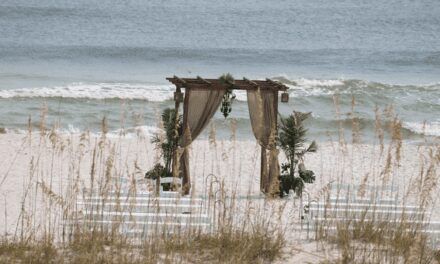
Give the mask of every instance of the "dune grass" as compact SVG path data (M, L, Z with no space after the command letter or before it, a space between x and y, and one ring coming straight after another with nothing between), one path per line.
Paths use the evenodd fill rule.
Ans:
M229 155L233 158L236 154L218 152L214 128L209 133L211 156L202 158L214 160L210 177L205 174L207 186L194 186L206 190L206 201L213 225L208 232L196 228L170 234L169 230L158 228L139 243L119 232L117 226L110 229L91 229L82 222L76 207L78 199L85 196L84 188L97 190L100 196L108 197L112 191L121 189L121 184L113 179L126 178L130 192L134 194L143 187L138 184L147 168L160 160L160 153L152 148L148 138L140 131L135 131L135 143L127 148L122 147L126 133L121 119L121 133L115 138L109 138L107 120L103 118L101 133L94 135L85 130L78 136L59 134L57 123L49 128L46 122L47 111L43 108L37 129L30 125L21 145L27 154L28 164L13 164L9 166L26 166L27 175L23 177L20 213L14 233L3 235L0 241L0 263L7 263L268 263L288 258L295 260L295 255L286 255L285 248L294 240L301 242L304 230L297 230L295 226L301 220L291 217L300 210L296 200L270 198L256 201L237 199L238 193L225 188L225 183L217 180L214 167ZM415 224L403 216L398 219L390 219L399 224L378 219L371 221L366 218L358 219L354 216L346 215L351 221L342 224L334 224L337 230L331 232L321 226L316 237L319 246L316 252L335 251L336 257L326 256L326 263L432 263L440 260L440 254L431 244L429 237L422 232L423 226ZM373 182L384 187L389 186L401 161L402 144L401 123L390 108L385 111L376 110L376 144L380 151L380 157L372 157L377 163L372 163L370 172L361 177L349 179L348 184L360 185L358 196L367 196L364 186ZM413 177L410 187L401 191L402 202L415 201L424 211L423 219L430 219L430 209L435 203L435 194L439 177L440 145L433 144L413 154L415 159L420 159L419 173ZM344 156L333 167L341 167L341 163L348 164L356 154L356 145L362 143L361 130L355 112L355 102L353 98L352 113L352 153L348 151L345 135L341 125L339 138L336 146ZM231 142L235 144L236 123L231 122ZM330 178L341 179L340 171L334 169ZM241 172L230 169L235 176L239 177ZM8 171L1 178L8 178ZM66 221L71 221L68 229Z
M418 152L413 154L413 158L417 160L419 168L414 168L419 172L412 176L404 189L390 195L387 191L394 181L402 161L403 138L401 132L402 124L393 111L392 107L388 107L383 112L376 108L376 137L380 155L375 157L371 157L370 172L356 182L348 182L359 187L356 191L340 189L336 190L336 197L349 197L368 198L373 202L360 212L347 210L341 220L332 215L331 207L339 208L326 199L324 208L330 212L325 214L325 219L317 223L315 238L325 250L335 249L337 253L335 258L328 259L322 263L440 263L439 245L436 234L430 234L430 231L440 231L429 227L430 220L435 220L436 216L438 183L440 175L439 171L440 161L440 143L421 145ZM399 214L395 215L391 214L381 215L377 206L378 201L385 197L397 200L396 206L417 206L417 215L404 210ZM359 128L355 117L352 113L353 124L352 137L354 147L360 139ZM374 191L367 192L367 182L378 182ZM340 146L344 146L343 133L340 133ZM353 111L355 105L354 98L351 106ZM329 193L323 192L323 196ZM380 161L375 164L374 160Z
M181 230L174 232L156 226L152 234L140 241L132 239L119 232L117 225L107 228L98 227L91 228L83 223L84 218L77 208L77 200L89 196L82 190L93 189L104 199L115 194L120 196L121 184L117 179L122 178L127 179L129 192L134 196L139 189L146 187L138 184L143 178L145 171L140 164L146 160L151 163L157 162L162 154L152 148L148 148L150 139L140 131L136 132L135 148L125 149L120 145L125 136L123 128L118 138L108 138L107 120L103 118L101 133L95 136L86 131L77 136L59 134L57 125L47 128L46 118L47 110L43 107L36 131L30 119L28 132L22 143L26 152L30 154L27 172L22 185L21 209L14 234L4 234L0 244L0 262L5 263L204 263L255 263L272 261L278 257L284 244L284 237L277 227L270 222L271 216L266 216L260 212L246 212L237 207L234 194L224 189L219 181L208 193L213 225L209 231L202 231L197 228ZM116 210L132 210L131 205L127 208L116 206ZM102 210L100 206L93 210Z

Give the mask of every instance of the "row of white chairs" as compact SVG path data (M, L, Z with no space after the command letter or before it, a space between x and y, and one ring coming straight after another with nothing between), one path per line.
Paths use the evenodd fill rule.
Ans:
M419 232L428 235L432 243L436 246L440 240L440 222L428 219L428 215L423 209L416 205L406 204L402 204L394 195L375 195L360 197L353 191L351 196L341 191L340 186L335 185L331 188L327 196L318 201L309 202L304 209L305 213L303 219L303 224L307 224L307 237L322 231L333 234L340 228L347 228L347 230L353 230L357 223L369 223L376 224L378 228L386 224L388 228L393 228L396 230L405 230L409 232ZM374 190L373 194L384 194ZM351 188L356 191L356 186Z
M75 213L73 217L67 220L67 224L72 233L75 228L85 228L90 230L113 231L117 230L125 236L141 239L150 234L155 234L160 235L164 233L170 234L185 231L198 231L205 232L209 230L211 226L210 218L204 205L204 200L199 198L183 197L177 192L162 192L157 196L154 192L138 191L134 193L126 190L122 190L107 191L103 195L97 190L85 189L82 195L77 200Z

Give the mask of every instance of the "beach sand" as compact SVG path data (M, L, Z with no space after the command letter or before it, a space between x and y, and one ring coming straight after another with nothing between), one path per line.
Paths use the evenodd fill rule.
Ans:
M66 197L69 183L79 180L82 186L90 186L91 169L93 161L94 150L100 143L108 154L95 157L97 175L105 175L105 164L112 162L111 176L141 179L146 171L160 158L147 136L141 134L122 137L107 137L104 142L101 137L89 134L49 134L43 137L36 133L31 136L20 134L0 134L0 223L1 231L10 235L16 232L23 199L27 209L34 207L35 218L44 222L51 213L43 205L50 201L41 198L42 186L49 187L54 197ZM426 156L425 147L404 143L401 150L401 157L399 162L392 158L392 170L390 175L383 175L389 146L385 145L381 155L381 145L361 144L347 145L336 142L318 142L318 152L307 156L305 162L307 167L316 173L316 182L306 186L307 199L319 199L323 189L331 182L350 183L382 184L384 180L395 186L401 195L406 194L409 188L414 188L411 182L419 176L420 166ZM224 188L241 197L261 197L259 190L260 148L255 141L233 141L196 140L191 146L190 166L194 196L206 196L210 184L214 179L224 184ZM289 233L287 239L286 256L313 262L325 257L323 252L317 251L316 245L295 233ZM298 222L298 201L286 199L281 203L287 203L290 211L286 213L288 218L287 224ZM285 160L280 154L280 163ZM394 157L395 148L391 148Z

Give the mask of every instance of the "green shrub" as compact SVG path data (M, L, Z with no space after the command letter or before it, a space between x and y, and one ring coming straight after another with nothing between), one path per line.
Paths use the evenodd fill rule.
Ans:
M282 197L288 194L290 190L293 190L297 196L301 196L306 183L313 183L315 180L315 175L313 171L307 170L304 164L304 156L308 153L317 152L317 145L315 141L306 147L305 146L307 140L306 137L307 130L302 123L312 114L310 113L293 112L290 116L286 117L281 117L281 120L279 128L279 136L278 140L280 148L284 151L288 162L281 164L280 187L280 196Z

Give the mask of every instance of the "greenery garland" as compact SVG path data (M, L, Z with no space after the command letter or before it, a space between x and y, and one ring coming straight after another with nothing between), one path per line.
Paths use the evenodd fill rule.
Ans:
M231 88L228 88L223 96L223 97L220 110L223 114L223 115L226 119L231 112L232 110L232 104L236 97L236 96L233 92L234 80L233 76L229 73L225 74L223 74L219 79L222 84L227 85Z

